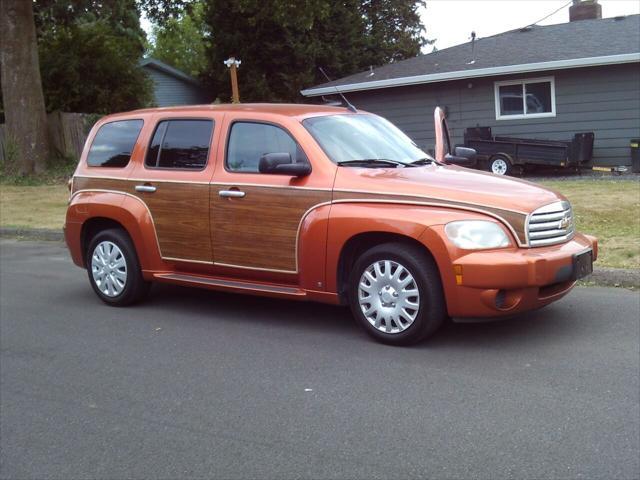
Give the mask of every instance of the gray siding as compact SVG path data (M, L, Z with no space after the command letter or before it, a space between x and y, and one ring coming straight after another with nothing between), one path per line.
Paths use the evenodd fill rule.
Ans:
M145 71L153 81L154 87L155 104L160 107L201 104L210 101L202 88L151 67L143 67Z
M433 109L438 105L446 109L449 123L455 143L462 143L464 130L469 127L480 126L490 126L494 135L503 135L558 140L571 139L574 133L591 131L595 132L594 157L593 163L597 165L630 165L629 139L640 137L640 66L636 64L566 70L535 74L497 77L384 89L366 92L354 92L347 94L350 101L359 108L384 116L400 127L421 146L432 150L434 144L433 127ZM555 77L556 105L556 116L536 119L495 120L494 82L499 80L542 77Z

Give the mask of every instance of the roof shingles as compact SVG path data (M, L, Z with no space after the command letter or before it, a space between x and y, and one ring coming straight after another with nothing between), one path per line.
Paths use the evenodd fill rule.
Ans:
M640 14L631 16L579 21L547 26L534 26L506 32L489 37L476 40L473 55L470 42L428 54L389 64L374 69L374 75L370 75L370 70L312 87L302 93L312 94L313 90L327 87L340 86L424 75L451 72L468 71L471 77L473 70L514 65L522 65L575 59L640 53Z

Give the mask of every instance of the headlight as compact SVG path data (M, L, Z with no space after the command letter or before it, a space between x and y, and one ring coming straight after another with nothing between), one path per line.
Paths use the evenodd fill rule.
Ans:
M471 220L466 221L456 221L449 223L445 227L445 232L448 238L458 247L462 249L485 249L505 247L512 245L506 233L498 224L489 221Z

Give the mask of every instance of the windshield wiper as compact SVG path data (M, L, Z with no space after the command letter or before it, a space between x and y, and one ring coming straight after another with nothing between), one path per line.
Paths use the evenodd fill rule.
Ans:
M431 163L435 163L435 160L429 157L425 157L411 162L411 165L417 166L431 164Z
M337 162L338 165L347 165L351 164L358 165L356 164L369 165L380 165L397 167L400 166L405 167L411 165L400 161L388 159L371 159L353 159L341 161Z

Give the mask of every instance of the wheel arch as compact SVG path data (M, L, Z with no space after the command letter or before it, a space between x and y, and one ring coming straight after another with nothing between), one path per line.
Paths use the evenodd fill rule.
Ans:
M83 258L86 258L87 250L90 242L93 237L102 231L109 229L119 229L124 231L129 237L131 240L131 236L126 227L121 223L111 218L99 216L89 218L84 222L82 224L80 232L80 242Z
M160 252L154 224L148 209L142 200L136 197L122 194L101 192L87 192L87 197L83 198L79 195L74 197L67 216L67 226L65 234L76 264L81 258L83 267L86 256L86 250L93 235L105 229L112 228L118 228L126 232L133 244L142 269L147 270L161 269Z
M489 157L488 162L492 162L495 159L499 157L504 157L512 166L516 164L514 160L510 154L502 152L496 152Z
M426 255L432 259L436 265L435 257L427 246L415 238L401 233L386 231L370 231L356 234L349 238L344 244L341 249L337 265L336 278L337 292L340 297L341 303L347 303L347 291L349 276L352 269L358 258L365 252L375 246L387 243L401 243L413 246L421 250Z

